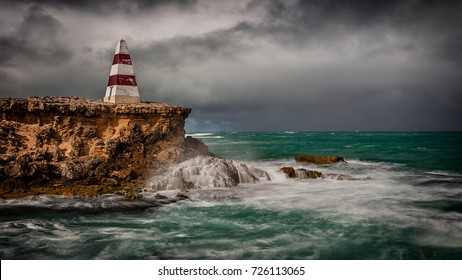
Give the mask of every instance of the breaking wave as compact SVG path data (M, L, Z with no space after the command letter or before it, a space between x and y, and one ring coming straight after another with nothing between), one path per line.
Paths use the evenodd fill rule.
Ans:
M170 167L164 174L155 176L149 179L145 184L145 190L159 191L160 190L184 189L205 188L215 188L234 187L242 183L257 183L263 181L270 181L271 179L267 172L252 165L237 161L214 157L199 156L194 158Z
M194 138L198 138L202 139L206 138L221 139L225 137L221 136L214 135L214 133L193 133L191 134L186 134L185 137L186 137L190 136Z

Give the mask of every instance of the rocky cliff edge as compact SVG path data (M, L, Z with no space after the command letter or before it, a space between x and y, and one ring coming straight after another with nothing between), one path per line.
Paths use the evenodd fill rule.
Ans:
M189 107L180 107L160 103L113 104L97 100L69 97L33 97L28 99L12 98L0 98L0 195L7 198L25 195L50 194L92 196L108 193L126 193L136 190L145 177L164 171L169 165L185 160L185 133L184 128L185 120L191 111Z

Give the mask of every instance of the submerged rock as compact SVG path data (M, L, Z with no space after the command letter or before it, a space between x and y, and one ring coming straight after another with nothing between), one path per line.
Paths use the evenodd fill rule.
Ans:
M308 179L315 179L320 178L324 179L343 180L370 180L371 178L369 177L361 179L355 178L349 175L343 174L324 174L318 171L311 170L307 170L303 168L297 169L292 168L294 167L283 167L279 170L281 171L288 175L289 178Z
M318 171L308 170L300 169L304 171L306 176L307 176L307 178L313 179L320 178L324 178L323 174L322 173Z
M184 194L180 192L175 196L178 198L182 200L187 199L189 199L189 197Z
M155 198L161 200L168 199L168 197L158 193L155 195Z
M281 171L288 175L289 178L296 178L297 176L297 175L294 168L292 167L283 167L279 170Z
M287 174L289 178L309 179L324 178L323 174L321 172L312 170L307 170L302 168L300 169L295 169L292 167L284 167L279 170Z
M318 156L308 155L305 155L301 156L296 156L295 158L296 162L300 162L318 164L331 164L345 161L343 157L333 156Z

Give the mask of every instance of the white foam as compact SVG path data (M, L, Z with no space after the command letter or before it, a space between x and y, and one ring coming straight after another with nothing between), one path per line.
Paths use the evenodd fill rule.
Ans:
M45 231L46 229L42 226L36 223L30 222L26 222L25 221L24 226L31 230L40 230Z
M266 172L251 165L242 162L212 157L199 156L176 165L171 166L165 174L153 177L145 183L145 190L150 189L154 191L169 189L200 188L214 188L233 187L241 183L256 183L262 180L271 180Z
M189 134L185 134L186 137L189 136L196 138L203 139L223 139L224 137L225 136L215 135L213 134L215 133L193 133Z
M430 171L425 173L425 174L432 175L442 176L455 177L462 177L462 174L457 173L453 172L450 172L438 170L433 170L435 171Z
M187 136L196 137L201 137L214 135L214 133L189 133L185 134L186 138Z

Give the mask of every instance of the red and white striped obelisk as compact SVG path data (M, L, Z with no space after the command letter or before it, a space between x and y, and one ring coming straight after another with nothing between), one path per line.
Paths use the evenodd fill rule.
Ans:
M104 102L119 103L136 103L140 102L140 98L132 63L128 50L127 44L125 40L121 39L117 44L113 61L108 82L106 93L104 98Z

